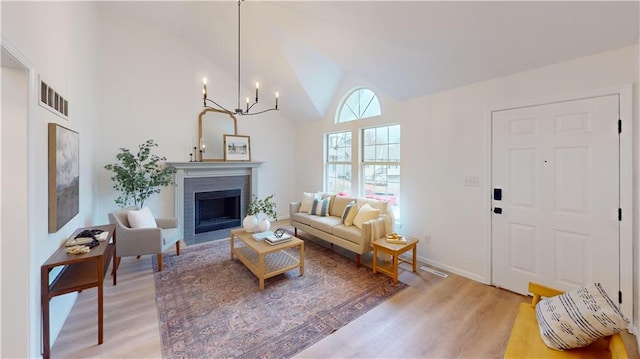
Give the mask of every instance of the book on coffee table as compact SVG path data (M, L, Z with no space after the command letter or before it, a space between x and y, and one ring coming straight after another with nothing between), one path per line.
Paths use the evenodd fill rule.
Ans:
M253 233L252 236L256 241L261 241L265 239L270 236L273 236L274 233L271 231L264 231L266 232Z
M274 245L290 241L292 238L292 236L287 234L286 234L279 238L273 235L266 237L265 242L271 245Z

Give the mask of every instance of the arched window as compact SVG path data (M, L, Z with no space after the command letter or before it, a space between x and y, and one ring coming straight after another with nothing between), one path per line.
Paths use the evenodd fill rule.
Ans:
M346 122L381 115L380 104L378 98L372 90L365 88L357 88L348 94L337 112L336 123Z

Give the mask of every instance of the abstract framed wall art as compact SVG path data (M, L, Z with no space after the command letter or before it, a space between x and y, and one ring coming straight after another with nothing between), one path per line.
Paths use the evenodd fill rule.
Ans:
M224 135L224 161L251 161L250 141L250 136L232 135Z
M79 213L79 133L54 123L48 123L48 183L49 233L57 232L63 226Z

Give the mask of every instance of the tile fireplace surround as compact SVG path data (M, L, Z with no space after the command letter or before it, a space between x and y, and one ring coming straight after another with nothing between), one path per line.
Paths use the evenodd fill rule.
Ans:
M167 162L166 165L176 168L175 179L175 214L180 220L180 229L183 233L184 242L189 245L216 239L229 237L229 229L224 229L203 233L195 233L194 197L196 192L205 191L217 191L235 189L241 189L241 220L245 215L247 207L252 195L257 193L258 175L258 169L264 162Z

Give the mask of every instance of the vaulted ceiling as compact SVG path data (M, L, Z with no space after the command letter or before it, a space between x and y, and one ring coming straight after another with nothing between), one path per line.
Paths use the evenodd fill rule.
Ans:
M639 15L638 2L592 1L511 2L393 1L246 1L241 4L242 26L242 86L250 90L258 79L263 94L280 91L283 116L300 120L315 120L325 116L334 97L343 95L336 92L347 74L369 83L375 89L401 101L481 81L637 43ZM209 58L233 78L237 78L237 36L238 6L236 1L197 1L161 2L101 2L100 7L174 34Z

